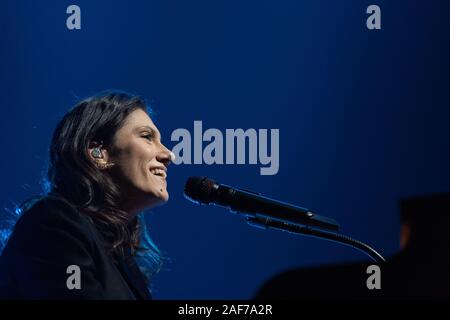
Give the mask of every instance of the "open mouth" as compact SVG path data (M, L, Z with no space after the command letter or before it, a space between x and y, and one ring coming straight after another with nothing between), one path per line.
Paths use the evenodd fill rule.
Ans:
M166 179L167 175L166 171L164 169L158 168L154 168L150 169L150 171L151 173L164 179Z

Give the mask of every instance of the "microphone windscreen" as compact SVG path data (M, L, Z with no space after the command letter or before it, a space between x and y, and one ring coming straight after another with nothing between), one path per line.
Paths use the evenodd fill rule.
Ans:
M195 203L200 204L206 204L210 203L211 195L213 191L216 184L214 180L204 177L193 176L188 178L185 185L184 192L184 196L189 200Z

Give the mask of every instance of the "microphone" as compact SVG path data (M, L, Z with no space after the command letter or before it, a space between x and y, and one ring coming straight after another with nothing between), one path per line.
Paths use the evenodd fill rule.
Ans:
M197 204L211 204L227 208L232 212L240 212L246 215L250 221L260 225L269 225L273 221L281 224L312 227L335 231L339 231L339 226L335 220L315 214L311 210L280 201L266 197L258 193L250 191L219 184L207 177L195 177L189 177L185 185L184 195L187 199Z

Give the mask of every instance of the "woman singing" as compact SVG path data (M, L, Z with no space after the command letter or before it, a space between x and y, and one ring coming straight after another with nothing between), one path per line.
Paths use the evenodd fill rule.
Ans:
M22 206L22 213L0 258L0 298L19 299L152 299L148 287L151 275L158 271L161 262L159 252L146 233L141 211L166 203L169 197L166 183L167 168L173 159L173 154L161 142L160 133L150 118L144 100L126 93L113 91L91 97L79 103L63 117L55 129L50 148L49 168L47 173L48 189L46 195L33 198Z

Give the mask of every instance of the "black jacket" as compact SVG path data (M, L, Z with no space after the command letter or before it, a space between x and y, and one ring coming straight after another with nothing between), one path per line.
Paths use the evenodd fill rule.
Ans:
M105 249L105 243L101 235L90 221L74 207L62 199L52 196L46 196L37 201L25 210L17 222L7 244L0 257L0 298L7 299L152 299L144 278L133 257L117 257L116 262L107 253ZM69 289L67 285L68 278L74 273L68 271L69 265L75 265L79 267L81 289Z

